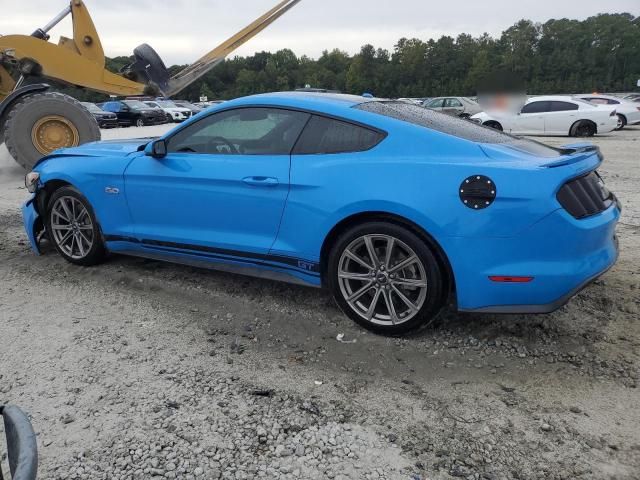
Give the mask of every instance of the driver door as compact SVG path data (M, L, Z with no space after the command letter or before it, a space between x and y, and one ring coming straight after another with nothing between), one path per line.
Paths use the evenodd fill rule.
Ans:
M297 139L309 118L306 113L270 108L241 108L212 114L167 136L167 155L163 158L140 156L133 161L125 173L126 195L133 220L137 239L153 248L170 248L176 250L202 250L203 246L218 251L229 251L231 255L242 256L242 252L267 253L275 240L289 190L290 154Z

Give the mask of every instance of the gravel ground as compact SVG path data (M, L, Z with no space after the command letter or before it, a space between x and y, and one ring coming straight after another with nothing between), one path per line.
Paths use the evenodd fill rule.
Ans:
M114 257L102 267L87 269L71 266L52 253L37 257L30 252L21 224L19 206L26 196L22 171L12 163L4 147L0 147L0 402L21 405L30 415L38 435L41 479L247 479L251 478L316 479L623 479L640 478L639 354L640 250L640 126L595 139L607 157L601 173L626 206L620 232L622 255L616 267L555 314L544 316L443 315L434 327L410 337L394 339L375 336L362 331L340 313L325 292L300 287L132 258ZM108 131L104 137L159 134L165 127ZM558 146L571 139L544 139ZM339 332L355 344L337 342Z

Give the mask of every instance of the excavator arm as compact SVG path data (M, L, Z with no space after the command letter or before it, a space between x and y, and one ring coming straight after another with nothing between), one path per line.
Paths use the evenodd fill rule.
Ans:
M234 51L257 35L300 2L302 0L284 0L245 28L215 48L210 52L191 65L180 72L170 79L167 91L163 93L167 96L170 97L175 95L199 79L221 62Z
M143 56L137 66L138 70L129 70L124 76L115 74L105 69L105 58L103 48L91 17L82 0L71 0L70 5L43 28L35 31L31 36L21 35L0 36L0 58L3 64L16 66L22 75L33 75L48 78L110 95L131 96L149 94L156 90L166 96L174 95L196 81L222 61L231 53L261 32L302 0L284 0L245 28L215 48L193 64L167 81L155 82L153 76L143 70L149 67L149 59ZM49 31L69 14L73 17L73 40L62 36L58 44L49 42ZM0 64L0 101L15 85ZM166 72L164 65L148 45L145 52L151 52L153 67Z

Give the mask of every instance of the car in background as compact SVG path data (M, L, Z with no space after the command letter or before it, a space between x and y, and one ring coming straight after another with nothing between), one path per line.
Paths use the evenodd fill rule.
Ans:
M187 108L177 106L173 101L167 100L156 100L154 101L145 101L144 103L150 107L153 108L159 109L165 112L170 120L175 123L180 123L188 119L192 116L192 111Z
M433 110L467 119L478 113L482 112L482 107L476 102L466 97L437 97L423 103L423 107Z
M615 108L604 108L570 96L540 96L530 98L519 111L503 110L497 110L482 112L473 116L472 120L489 127L515 135L534 135L584 137L589 137L599 134L609 133L617 128L618 120Z
M117 115L113 113L103 110L94 103L86 102L80 102L93 116L97 122L100 128L115 128L119 127Z
M197 114L203 111L204 109L189 102L180 100L174 100L173 103L177 106L181 108L185 108L190 110L192 112L192 116Z
M632 101L609 95L593 94L582 94L573 96L595 105L615 106L618 122L616 130L621 130L626 126L640 124L640 106Z
M156 139L134 139L94 143L63 150L41 160L24 181L31 196L23 208L25 230L35 253L44 228L57 252L70 263L89 267L104 261L108 252L249 274L329 289L343 312L364 327L383 334L398 334L428 325L445 305L455 305L460 312L547 313L555 310L614 265L619 254L615 232L620 215L619 203L596 172L604 159L597 147L584 144L554 148L526 139L518 138L408 103L343 95L285 92L241 98L210 109Z
M204 109L210 108L209 107L221 104L225 102L225 100L214 100L216 101L196 102L193 104L197 106Z
M163 111L152 108L138 100L118 100L101 103L97 105L103 110L116 114L119 126L135 126L139 127L153 125L158 125L167 123L167 118Z
M636 93L634 94L630 94L623 97L624 100L633 101L633 102L640 101L640 93Z
M400 98L396 100L399 101L405 102L416 105L421 105L425 102L425 98L420 98L412 97L410 98Z

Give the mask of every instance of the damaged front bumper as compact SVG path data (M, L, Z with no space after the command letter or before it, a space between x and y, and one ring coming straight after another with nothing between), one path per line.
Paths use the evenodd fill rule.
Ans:
M41 254L38 241L38 236L42 228L42 222L35 206L36 196L34 193L22 206L23 223L32 249L37 255Z

